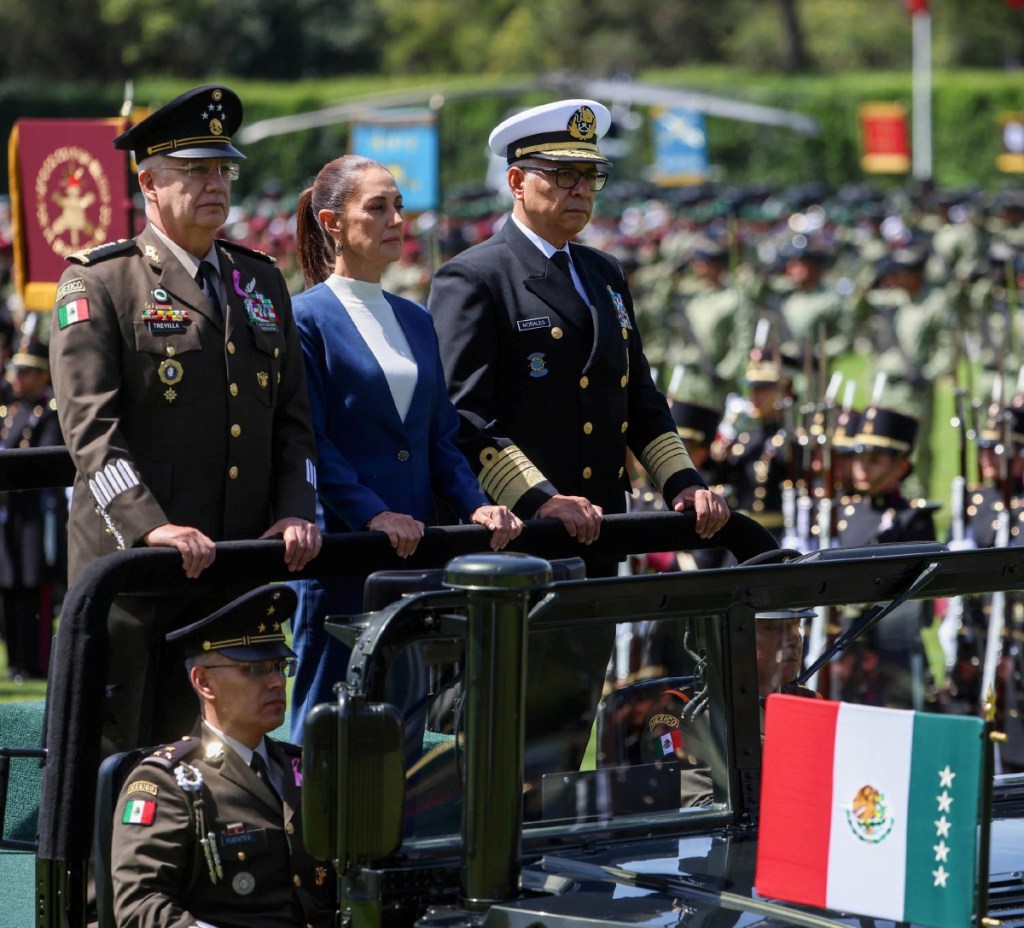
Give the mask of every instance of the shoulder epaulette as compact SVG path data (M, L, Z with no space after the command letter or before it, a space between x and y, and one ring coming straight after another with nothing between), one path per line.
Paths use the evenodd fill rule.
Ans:
M226 248L266 262L276 266L277 259L269 254L229 240L217 239L217 244Z
M911 500L910 507L916 510L930 511L934 512L943 508L943 503L935 501L930 501L923 498Z
M201 739L193 736L186 736L179 741L158 747L141 761L142 764L153 764L170 771L176 764L190 755L201 746Z
M132 239L121 239L77 252L68 256L67 261L81 265L91 265L108 258L134 249L136 242Z

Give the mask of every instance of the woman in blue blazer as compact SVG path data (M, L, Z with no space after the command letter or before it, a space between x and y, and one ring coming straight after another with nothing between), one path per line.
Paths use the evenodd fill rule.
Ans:
M392 174L376 161L348 154L327 164L299 199L297 232L298 256L308 289L293 299L294 312L303 351L318 457L318 493L324 532L375 530L386 532L399 557L412 555L426 526L435 520L435 498L441 499L464 520L484 525L492 532L491 547L498 551L519 534L523 525L507 507L489 504L455 440L459 426L457 413L449 400L432 320L424 307L382 290L381 271L401 255L403 239L402 197ZM293 646L299 657L293 694L292 739L300 742L305 714L314 704L333 700L332 686L344 678L350 650L323 630L326 615L362 612L363 577L303 581L299 585L300 604L293 621Z

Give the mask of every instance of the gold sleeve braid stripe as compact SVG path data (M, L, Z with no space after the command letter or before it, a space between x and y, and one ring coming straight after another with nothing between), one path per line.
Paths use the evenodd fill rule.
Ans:
M694 466L680 436L675 432L666 432L653 439L641 452L640 461L658 490L662 489L669 478L677 472Z
M482 490L497 504L513 507L529 489L545 481L544 476L516 445L510 445L500 451L493 447L486 448L480 455L481 468L478 477Z

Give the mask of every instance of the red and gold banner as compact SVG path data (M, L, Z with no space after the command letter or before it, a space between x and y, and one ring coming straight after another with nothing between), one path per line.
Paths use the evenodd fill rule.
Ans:
M864 171L870 173L906 173L912 167L907 114L905 107L898 103L867 103L860 107L862 146L861 166Z
M26 311L51 311L54 303L57 282L65 267L68 254L131 235L131 202L128 183L128 154L114 149L112 142L127 126L126 120L118 118L101 120L74 120L18 119L9 139L9 176L14 226L15 277Z
M1002 141L1002 151L996 160L999 170L1008 173L1024 173L1024 112L1003 112L999 117Z

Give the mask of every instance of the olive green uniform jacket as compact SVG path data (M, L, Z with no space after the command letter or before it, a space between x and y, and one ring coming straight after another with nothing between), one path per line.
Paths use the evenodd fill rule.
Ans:
M284 928L309 925L325 928L334 924L335 873L330 863L311 859L303 844L300 798L299 748L265 739L281 799L212 731L204 726L199 736L157 749L130 772L120 793L114 815L111 862L116 923L123 928L186 928L199 919L220 928ZM219 870L212 877L209 858L197 838L196 800L202 799L203 834L213 833ZM199 772L202 782L197 791L188 791L179 785L177 772L182 763Z
M69 526L69 577L72 581L90 561L104 554L138 545L149 531L165 523L195 527L216 541L259 537L277 518L315 518L315 452L301 354L285 281L268 256L219 240L216 246L227 300L223 322L199 286L149 226L136 240L114 243L74 256L59 284L50 348L52 375L63 434L77 469Z

